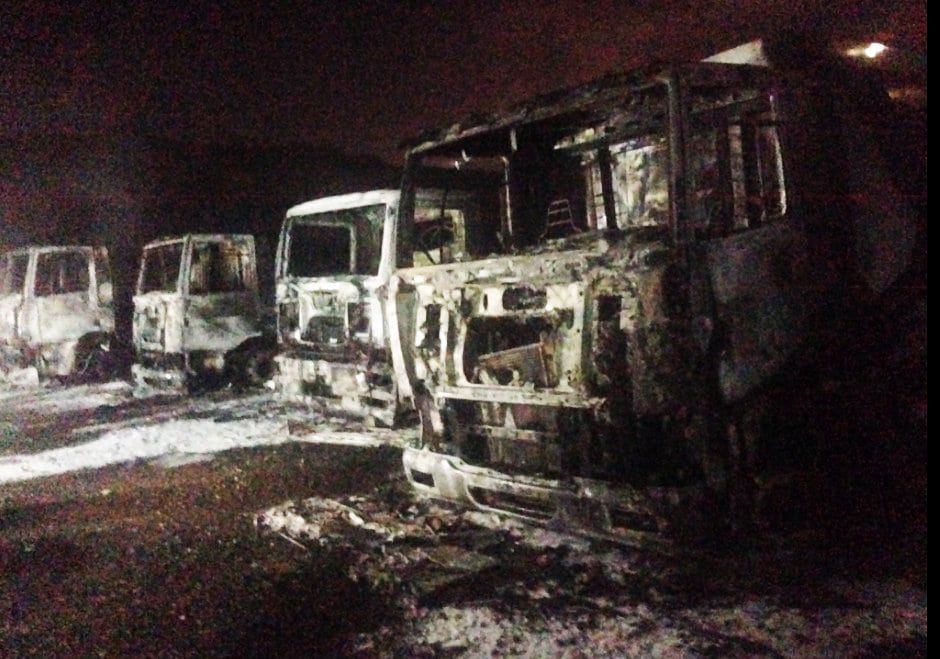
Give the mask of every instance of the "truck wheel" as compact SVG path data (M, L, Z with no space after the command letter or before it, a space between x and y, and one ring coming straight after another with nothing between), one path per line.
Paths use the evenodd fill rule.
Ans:
M68 380L73 383L85 383L100 382L109 378L112 372L112 362L110 352L101 345L93 345L81 351L76 357L75 366Z
M252 387L262 387L272 376L274 366L272 356L269 351L260 349L254 349L248 351L240 360L237 368L238 376L244 385Z

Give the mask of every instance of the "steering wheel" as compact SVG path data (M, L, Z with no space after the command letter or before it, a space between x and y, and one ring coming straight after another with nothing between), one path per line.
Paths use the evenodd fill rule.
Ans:
M451 227L434 222L431 226L421 231L417 237L417 245L421 251L429 260L432 264L437 265L438 263L431 255L431 250L440 248L454 241L454 233Z

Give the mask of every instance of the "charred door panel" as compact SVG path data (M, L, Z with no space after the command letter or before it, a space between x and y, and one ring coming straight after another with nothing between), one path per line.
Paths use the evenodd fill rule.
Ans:
M66 247L32 247L6 255L0 263L0 340L13 346L12 353L21 364L35 360L40 371L65 376L72 374L77 349L90 349L90 344L80 344L88 336L104 349L113 330L113 316L109 286L100 288L97 269L107 267L107 252L101 248L70 246Z
M18 293L12 293L10 294L0 295L0 341L9 342L18 338L18 329L22 306L22 294Z
M804 330L802 292L804 288L805 243L785 224L780 223L748 231L723 239L708 242L705 247L705 256L714 298L717 322L716 335L720 350L719 383L722 395L727 401L740 400L776 372L790 358L801 341Z
M89 305L87 292L44 296L35 299L35 307L37 335L41 343L55 343L77 340L88 333L102 330L98 315Z
M256 293L229 293L203 296L191 296L184 302L182 351L201 351L226 352L236 347L248 338L260 335L261 331L258 320L259 312L259 304Z
M99 330L98 315L90 293L92 274L89 251L62 251L40 252L37 258L33 294L27 297L24 312L30 334L35 342L45 344L76 340L88 332Z
M415 392L411 384L417 380L415 373L416 345L414 340L416 335L415 325L417 318L417 296L412 286L402 283L401 277L393 276L389 284L389 341L397 388L402 398L415 399ZM427 334L422 332L422 340L420 344L423 348L427 342L433 347L438 343L439 335L426 338ZM440 319L440 306L436 306L436 317Z
M183 308L182 350L187 352L196 351L227 352L251 337L260 335L260 304L257 292L253 240L221 237L213 240L192 240L185 273L186 284Z

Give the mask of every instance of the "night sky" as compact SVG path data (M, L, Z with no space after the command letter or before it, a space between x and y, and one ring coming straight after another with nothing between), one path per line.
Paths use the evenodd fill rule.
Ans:
M768 2L545 2L482 2L458 0L414 10L418 3L377 2L213 3L137 3L29 2L3 2L0 116L3 136L20 136L52 131L157 133L185 139L244 139L262 143L292 141L335 144L345 151L396 157L399 139L469 112L494 108L536 92L589 79L608 70L638 65L651 58L697 58L786 25L830 30L838 38L879 38L911 48L926 49L926 3L773 0Z
M476 112L498 109L531 95L657 59L694 59L780 29L815 29L842 41L878 39L926 57L926 3L830 0L679 2L672 0L621 2L475 2L464 0L429 4L388 2L224 3L103 3L6 1L0 9L0 244L42 240L91 240L125 223L141 241L162 232L199 226L249 228L276 224L286 206L318 195L349 191L349 187L395 185L401 140Z

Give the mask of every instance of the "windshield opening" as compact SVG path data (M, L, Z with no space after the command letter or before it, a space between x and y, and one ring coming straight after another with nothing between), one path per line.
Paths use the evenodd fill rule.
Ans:
M690 93L687 110L680 113L686 139L676 172L684 172L684 180L675 182L684 198L671 200L670 111L666 85L658 84L632 90L614 101L610 95L575 109L536 121L482 132L412 154L406 179L419 196L427 187L475 198L478 215L465 217L466 255L510 254L551 244L555 249L583 243L573 239L599 232L621 232L649 239L670 239L675 224L674 209L680 207L693 236L711 237L756 227L786 215L782 157L773 97L769 91L743 86L729 94L729 88L705 83ZM423 226L433 227L421 206L403 203L402 224L412 231L413 261L418 264L438 258L445 262L461 258L432 253L442 232L447 235L454 220L448 212L437 213L438 226L427 240Z
M772 97L766 93L756 93L739 102L719 105L711 94L703 94L693 99L687 170L690 189L688 220L694 233L703 237L714 237L757 227L785 218L787 207L782 155L777 116Z
M167 292L175 292L177 288L178 278L182 254L182 241L144 249L142 271L139 287L140 294L158 291Z
M39 254L36 267L36 279L35 283L37 296L48 296L87 292L89 284L89 262L88 255L83 252L46 252Z
M479 216L467 218L465 228L466 252L472 256L511 253L598 230L654 229L666 234L670 227L668 117L665 87L659 86L639 91L635 97L615 106L611 104L573 111L537 122L486 132L434 148L412 158L409 179L419 194L428 187L475 197ZM405 222L412 220L415 246L421 247L425 217L418 203ZM446 228L452 220L446 213L440 223ZM420 263L420 252L416 249L413 261Z
M290 224L286 274L295 277L313 277L335 275L378 275L381 257L382 236L386 215L386 205L379 204L368 206L313 214L292 219Z

